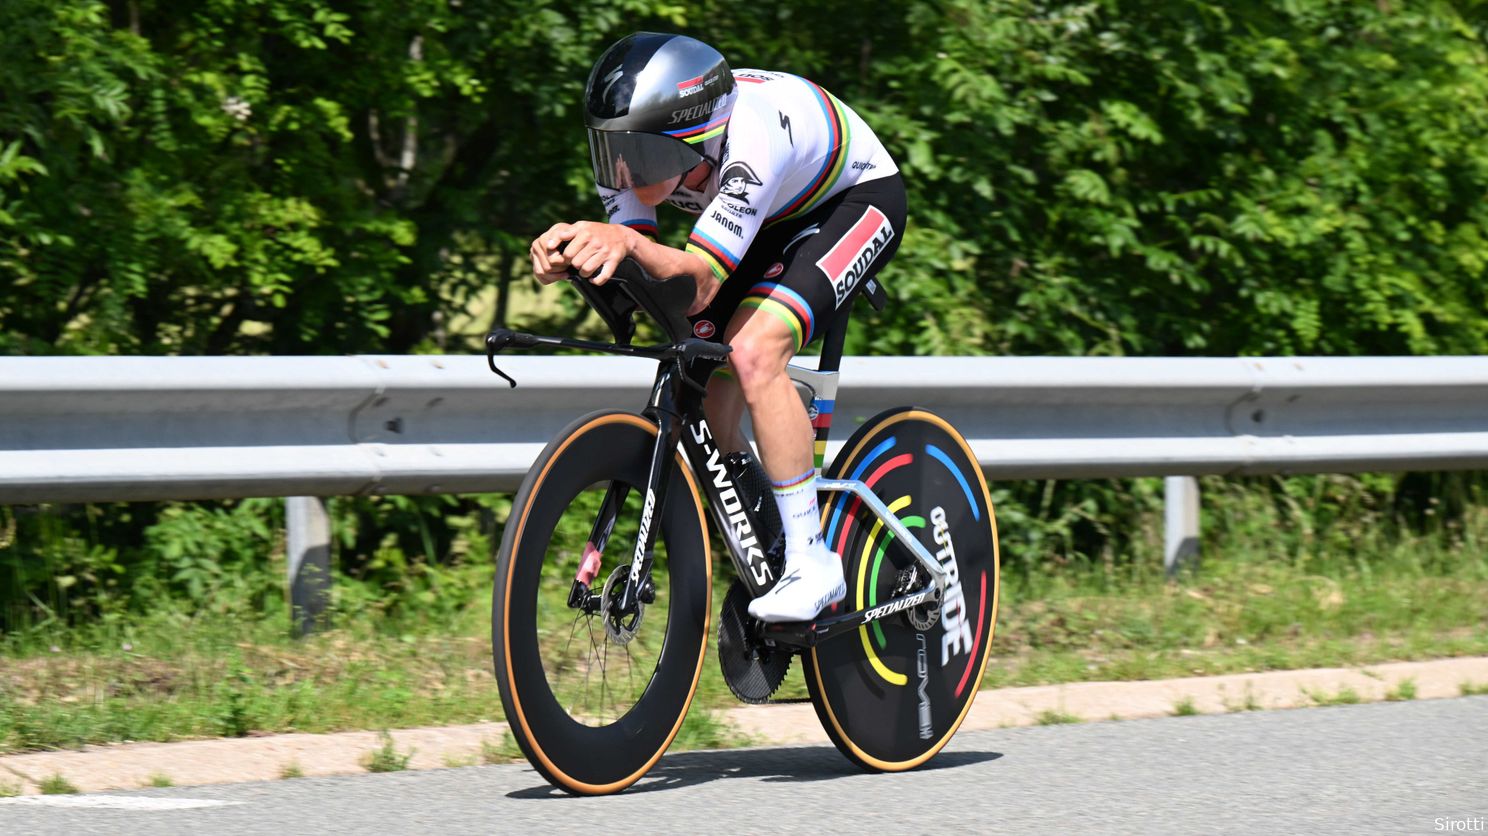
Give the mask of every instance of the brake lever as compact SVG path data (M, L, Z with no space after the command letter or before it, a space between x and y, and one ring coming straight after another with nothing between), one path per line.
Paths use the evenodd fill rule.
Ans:
M676 355L675 360L678 375L684 384L701 394L706 394L706 386L691 379L687 373L687 367L695 360L701 359L725 361L733 346L696 338L687 338L680 343L681 351Z
M535 335L520 333L503 327L494 329L489 333L486 339L488 365L491 371L509 382L511 389L517 386L515 379L500 370L494 362L495 355L513 343L519 347L530 347L538 344Z

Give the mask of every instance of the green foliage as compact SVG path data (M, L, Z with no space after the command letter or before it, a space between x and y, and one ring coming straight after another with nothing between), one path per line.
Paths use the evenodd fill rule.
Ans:
M840 0L805 7L619 0L328 3L324 0L213 0L184 11L158 0L13 0L0 15L0 276L0 352L323 353L465 348L489 323L507 319L529 238L553 222L595 216L578 113L588 65L605 44L636 28L680 30L712 40L738 65L786 69L815 77L859 110L891 148L911 187L911 227L886 283L897 305L853 337L853 351L935 353L1211 354L1260 353L1458 353L1484 350L1488 65L1476 6L1444 2L1355 4L1332 0L1227 5L1197 0L1040 4L1022 0L902 0L869 14ZM570 326L580 312L572 294L549 291L550 307L522 318Z
M1417 695L1417 686L1413 678L1407 678L1398 682L1395 687L1386 692L1385 697L1385 701L1408 701L1416 699Z
M367 754L362 760L362 764L367 771L375 773L395 772L406 770L413 754L413 750L401 753L395 748L395 744L390 734L385 730L380 733L379 738L381 742L380 747Z
M38 785L39 790L42 795L54 795L75 794L81 791L58 772L40 781Z

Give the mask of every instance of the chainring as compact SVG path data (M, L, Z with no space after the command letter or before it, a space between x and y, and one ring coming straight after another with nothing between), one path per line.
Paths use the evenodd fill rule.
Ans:
M724 679L735 696L744 703L759 704L767 702L783 681L789 669L792 653L785 648L765 646L750 639L748 606L750 599L748 591L740 581L736 580L730 585L720 612L718 654Z

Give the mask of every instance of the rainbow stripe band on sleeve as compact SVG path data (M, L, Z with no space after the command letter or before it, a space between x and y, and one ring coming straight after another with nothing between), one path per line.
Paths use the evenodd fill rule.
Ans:
M766 218L766 225L797 217L815 207L832 189L840 178L846 164L847 150L851 140L849 124L841 103L823 88L805 79L799 79L809 87L828 126L831 150L808 185L784 203L780 209Z
M658 240L658 229L657 224L653 221L645 219L632 219L618 222L654 240Z
M739 259L719 243L695 228L689 237L685 250L701 257L720 281L725 279L738 267Z
M810 307L800 295L790 289L774 283L760 283L753 286L740 303L740 308L750 308L771 314L785 323L790 330L795 341L794 351L798 352L812 339L814 328L814 319Z

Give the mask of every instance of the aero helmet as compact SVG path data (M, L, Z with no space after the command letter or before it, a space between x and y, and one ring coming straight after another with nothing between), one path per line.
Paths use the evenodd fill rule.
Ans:
M707 44L686 36L641 32L627 36L608 48L593 68L585 87L586 121L595 181L606 188L624 189L655 184L684 173L706 159L718 162L726 128L737 94L734 78L723 56Z

